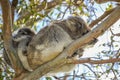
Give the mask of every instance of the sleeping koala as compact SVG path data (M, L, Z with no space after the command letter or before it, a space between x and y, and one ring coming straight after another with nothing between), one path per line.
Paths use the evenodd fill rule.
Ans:
M92 30L87 26L87 25L83 19L79 17L73 17L73 16L61 21L57 21L47 26L42 29L34 36L27 49L28 57L27 55L29 64L32 69L35 69L41 65L50 61L57 57L64 49L65 48L73 41L83 36L89 32L90 31ZM49 74L63 72L67 72L71 70L75 67L75 64L68 64L70 65L65 65L60 68L56 70L54 70L50 72L49 73ZM81 57L84 50L82 49L86 46L83 46L83 47L79 49L79 50L74 53L78 55L81 55ZM89 45L93 45L96 41L96 39L92 41L93 43L91 44L87 44ZM75 57L77 60L76 55L73 55L70 57ZM78 53L79 52L81 53Z

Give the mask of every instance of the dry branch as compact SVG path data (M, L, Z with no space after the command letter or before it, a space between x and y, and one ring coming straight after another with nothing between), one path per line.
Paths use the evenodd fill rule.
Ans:
M96 28L81 38L75 41L68 46L58 57L51 61L47 63L42 65L27 76L22 80L35 80L52 70L54 70L54 69L59 67L68 63L67 59L65 58L68 56L71 56L75 50L76 50L82 46L86 44L95 38L96 38L102 34L120 18L120 13L119 15L120 9L119 5L103 22L96 27L98 28ZM69 55L68 54L69 52Z

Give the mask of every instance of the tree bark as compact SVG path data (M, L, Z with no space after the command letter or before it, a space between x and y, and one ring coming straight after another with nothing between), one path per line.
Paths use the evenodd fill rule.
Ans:
M120 62L120 58L113 58L101 60L93 60L89 58L87 58L83 59L85 58L78 60L71 60L67 63L76 64L81 64L85 63L94 64L100 64L111 63Z
M12 32L11 34L12 20L13 22L12 17L11 6L9 0L0 0L1 5L2 9L3 24L2 31L3 29L3 37L4 43L4 47L9 59L10 59L11 65L12 63L12 68L15 70L16 74L17 75L18 75L22 72L23 68L21 65L20 61L18 59L18 55L17 57L16 53L13 48L12 43Z

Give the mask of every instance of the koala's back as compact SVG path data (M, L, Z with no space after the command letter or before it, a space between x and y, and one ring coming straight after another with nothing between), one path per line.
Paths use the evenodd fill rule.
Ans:
M29 52L28 59L32 61L29 63L34 66L31 66L31 67L35 66L35 65L37 66L42 64L51 60L60 54L60 52L62 52L64 48L65 47L70 43L71 43L72 40L68 33L63 29L59 26L54 24L49 25L51 26L46 27L39 32L38 33L35 37L34 36L28 48L28 54ZM36 54L33 54L34 53Z
M28 47L28 60L30 61L29 63L32 68L36 68L40 65L49 61L53 59L61 53L65 47L66 47L73 41L81 37L89 31L90 31L89 27L86 24L81 18L77 17L71 17L67 19L62 21L55 22L47 26L38 32L36 36L34 36L31 42Z

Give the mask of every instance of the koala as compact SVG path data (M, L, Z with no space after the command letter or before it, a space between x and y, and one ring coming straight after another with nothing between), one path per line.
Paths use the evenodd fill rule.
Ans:
M32 38L35 34L33 31L28 28L22 28L18 30L17 34L12 37L12 45L18 56L24 68L29 71L33 71L32 70L29 65L27 59L27 47L29 44L29 43L32 39ZM10 62L6 54L4 53L5 56L4 57L5 61L10 65L12 65L8 62Z
M73 41L83 36L89 32L90 30L91 32L91 30L82 18L78 17L74 17L72 16L66 19L61 21L57 21L50 24L45 27L38 32L33 38L29 44L28 48L27 49L28 56L27 56L29 63L30 67L33 69L35 69L41 65L48 62L52 60L61 54L62 51ZM49 74L63 72L67 72L72 70L76 65L74 64L67 64L69 65L65 65L60 68L56 70L54 70L50 72L49 73ZM84 46L77 51L74 53L82 56L82 54L84 50L82 48L84 48ZM70 57L75 57L75 59L77 59L76 55L74 55ZM96 42L96 39L92 41L92 42ZM88 45L94 45L92 44L94 43L90 44ZM79 52L81 53L78 53Z

